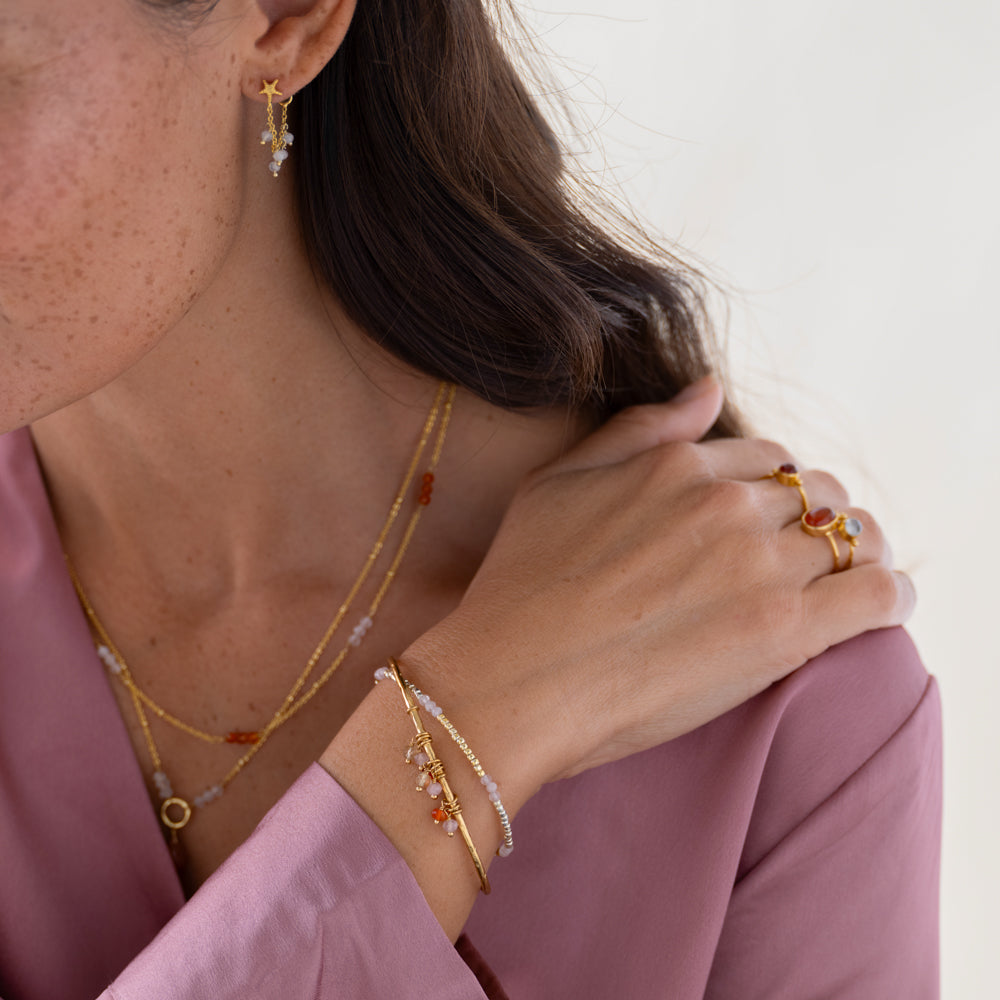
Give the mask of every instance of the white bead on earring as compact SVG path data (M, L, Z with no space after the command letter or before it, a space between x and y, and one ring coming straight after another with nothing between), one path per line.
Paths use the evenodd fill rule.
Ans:
M282 110L280 126L275 126L272 98L284 96L277 88L278 80L271 82L263 81L263 87L259 94L266 94L268 98L267 111L267 120L268 128L261 133L261 145L270 143L272 152L272 161L268 164L268 168L276 179L283 163L289 156L287 147L292 145L295 137L287 131L287 110L292 101L292 96L285 101L279 102Z

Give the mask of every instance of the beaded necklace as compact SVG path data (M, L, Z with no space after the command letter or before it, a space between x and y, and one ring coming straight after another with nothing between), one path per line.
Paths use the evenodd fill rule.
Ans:
M95 634L98 655L111 673L129 692L153 767L153 780L161 802L158 816L169 838L175 861L181 867L179 834L189 823L194 812L215 800L258 753L273 734L300 711L332 677L352 649L358 647L371 626L409 546L423 510L430 502L434 479L451 416L456 388L441 382L414 453L382 527L352 587L283 702L261 729L249 731L236 730L221 734L209 732L185 722L162 707L137 684L126 660L111 638L86 595L77 572L66 555L68 570L82 608ZM250 746L223 777L191 800L175 795L150 726L147 709L167 724L192 737L213 744L244 744ZM323 672L306 688L315 668L343 622L379 556L410 489L424 451L437 423L438 429L431 457L423 474L416 503L392 559L365 613L343 646Z

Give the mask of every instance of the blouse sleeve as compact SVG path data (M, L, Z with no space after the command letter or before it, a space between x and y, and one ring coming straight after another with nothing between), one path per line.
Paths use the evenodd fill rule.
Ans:
M224 1000L280 997L285 1000L383 997L446 1000L485 1000L485 993L434 917L406 863L376 825L320 765L313 765L277 804L254 832L102 994L100 1000L191 1000L202 997Z
M939 996L938 939L938 904L941 816L940 707L936 685L931 680L915 710L885 744L826 799L736 880L705 996L707 1000L801 1000L805 997L823 997L832 1000L881 1000L886 997L933 1000Z

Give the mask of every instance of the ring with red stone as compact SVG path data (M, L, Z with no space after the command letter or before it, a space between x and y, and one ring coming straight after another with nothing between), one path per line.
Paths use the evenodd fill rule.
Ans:
M761 480L774 478L781 485L792 487L798 490L803 506L803 514L809 511L809 503L801 477L795 465L791 463L784 463L759 479Z
M854 550L859 543L862 526L860 521L843 513L836 513L829 507L810 508L802 514L801 521L802 530L814 537L826 537L830 544L834 559L833 573L848 569L852 566ZM849 543L849 549L845 562L841 566L841 557L834 535L839 536Z

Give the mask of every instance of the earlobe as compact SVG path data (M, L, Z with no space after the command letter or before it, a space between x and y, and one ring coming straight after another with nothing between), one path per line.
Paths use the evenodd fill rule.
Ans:
M338 50L349 28L357 0L259 0L258 6L268 19L265 30L256 41L253 56L248 62L243 88L246 96L258 101L266 100L261 95L261 81L279 79L282 92L287 96L295 94L313 80Z

